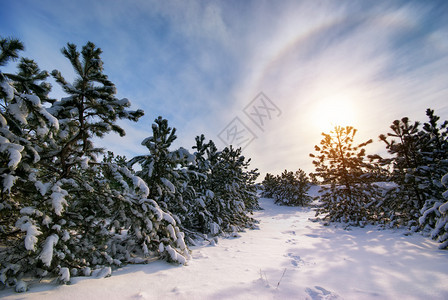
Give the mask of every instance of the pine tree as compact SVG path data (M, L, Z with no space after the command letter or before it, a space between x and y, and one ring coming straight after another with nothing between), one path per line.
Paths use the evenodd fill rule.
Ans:
M177 222L181 224L185 222L189 209L190 203L183 198L189 189L188 184L189 179L186 168L178 166L183 166L194 162L194 158L186 149L182 148L176 151L170 151L169 148L176 138L176 129L168 126L168 120L158 117L152 127L153 135L145 139L141 144L147 147L149 154L135 157L129 161L129 167L137 163L141 166L141 170L137 174L148 184L150 191L149 197L153 199L163 207L175 215ZM194 191L189 191L194 194ZM188 200L192 197L191 195Z
M424 142L421 151L423 159L423 165L419 167L421 175L419 178L419 188L424 189L425 193L425 202L420 211L422 215L419 219L420 226L434 238L440 238L442 243L445 239L443 237L444 232L440 223L444 218L439 209L447 199L443 196L447 186L437 178L445 178L444 176L448 171L448 120L439 126L438 122L441 118L435 115L433 110L429 109L425 112L429 119L429 123L424 123L422 132L425 136ZM447 247L442 244L442 248Z
M26 58L21 58L20 62L18 65L19 72L16 74L5 74L6 77L12 81L15 88L17 92L27 94L33 94L39 97L42 103L48 102L52 103L56 100L52 99L48 99L48 95L52 88L50 83L46 82L46 79L51 75L46 71L41 71L36 62L33 60Z
M13 61L19 58L19 51L23 51L24 50L24 46L22 42L20 40L11 38L4 38L0 37L0 66L5 66L9 61Z
M271 174L267 174L263 183L265 190L263 196L274 198L276 204L295 206L304 206L310 203L312 199L307 193L310 187L310 182L307 175L303 170L300 169L295 172L285 170L281 175L275 177Z
M368 170L369 166L365 159L366 154L364 147L372 142L372 140L360 144L356 146L353 145L356 129L350 126L344 127L336 126L330 134L322 133L324 137L321 142L321 146L315 146L315 150L319 152L319 155L310 154L311 157L316 158L313 162L316 168L315 175L320 177L324 185L321 190L321 194L320 199L322 203L315 215L324 214L331 221L347 222L352 225L363 225L369 222L376 222L380 217L380 213L374 209L377 202L380 201L377 188L366 180L369 174Z
M262 183L263 189L262 196L265 197L269 198L273 198L279 183L278 177L275 176L269 173L267 173Z
M102 51L89 41L79 53L75 44L67 44L67 47L62 49L62 54L69 59L77 76L72 84L68 83L59 71L55 70L51 73L69 96L53 103L50 111L59 119L60 130L55 141L51 143L42 158L45 164L36 179L41 182L40 178L47 179L48 193L41 193L46 202L52 204L46 208L44 216L49 219L47 227L41 236L45 239L45 244L54 243L55 251L47 253L48 257L45 263L49 270L58 265L77 269L91 265L100 265L107 261L106 256L97 251L106 246L110 234L104 228L108 216L107 211L113 200L97 201L104 198L108 187L107 182L101 182L100 170L96 164L96 155L102 152L102 149L94 148L92 137L100 137L109 132L114 131L124 136L124 131L116 123L117 119L125 119L136 121L143 115L142 111L126 111L131 103L126 99L120 100L115 97L116 89L114 85L103 72L103 63L100 56ZM58 251L64 254L62 259L57 255ZM57 243L60 239L64 243Z
M405 117L400 120L395 120L390 127L393 132L386 135L380 135L380 139L384 142L389 153L393 155L393 159L385 159L385 163L392 163L392 169L391 180L399 186L390 190L386 196L386 202L385 206L390 210L389 214L391 221L412 226L417 225L417 220L420 215L420 209L422 208L426 198L425 191L419 187L419 178L421 175L421 170L418 166L423 166L423 158L420 150L424 137L419 130L419 122L412 123L409 119Z
M392 164L391 180L398 186L388 191L385 198L385 206L388 208L391 221L401 224L405 224L417 230L418 220L421 215L420 211L425 205L430 207L430 202L433 202L433 193L438 194L440 199L442 188L438 178L442 176L443 168L439 171L435 164L440 164L440 157L443 157L443 144L440 143L440 135L436 124L438 119L434 116L432 111L428 110L428 115L431 121L425 125L424 130L419 130L420 122L411 122L406 116L400 120L395 120L391 126L393 132L386 135L380 135L380 139L386 143L386 148L393 158L382 159L383 164Z
M308 191L311 186L310 181L307 175L303 170L299 169L294 174L293 188L294 200L290 204L294 205L304 206L308 204L312 201L311 195L310 197L307 193Z
M102 149L94 148L91 137L103 137L106 133L115 132L121 136L125 135L124 130L116 124L117 119L127 119L136 122L143 114L143 110L130 111L126 109L130 106L130 101L125 98L120 100L115 97L116 91L115 85L109 81L107 75L103 74L103 63L100 56L102 51L89 41L82 49L81 53L77 51L76 45L69 43L62 51L63 55L70 60L77 77L73 84L68 83L59 71L55 70L51 74L69 96L58 101L52 106L51 111L60 121L61 131L58 138L63 142L58 144L56 150L50 154L57 157L61 166L60 177L68 176L71 168L86 157L95 160L95 155L102 152Z
M95 211L102 211L107 217L107 232L113 234L107 243L108 254L114 261L118 259L118 263L125 262L141 262L143 257L161 256L169 260L183 264L190 258L189 252L184 240L184 234L178 226L173 215L163 209L153 200L149 198L150 191L148 187L140 177L136 176L132 170L128 169L125 157L115 157L110 152L101 165L101 172L96 172L96 176L100 176L96 181L95 191L99 190L97 198L105 200L98 202L104 205Z
M97 250L96 255L85 262L89 265L115 264L115 254L120 260L130 261L130 255L141 253L147 256L150 250L158 252L171 260L184 263L189 254L183 239L183 234L176 225L172 215L161 208L149 196L149 189L144 182L127 168L113 163L103 163L97 166L96 154L101 153L103 149L95 148L92 142L92 137L100 137L109 132L116 132L123 136L125 131L116 124L117 119L127 119L136 122L143 114L143 110L127 111L130 104L129 100L115 98L116 88L103 72L103 64L100 57L101 50L89 42L82 49L81 53L77 52L75 45L69 44L61 51L71 62L77 76L73 84L69 84L58 71L51 72L56 80L70 96L56 102L52 107L52 112L62 120L59 141L51 154L56 156L56 178L60 178L55 184L61 183L61 191L68 199L64 199L66 214L76 216L68 222L69 232L80 233L69 241L75 250L69 249L71 253L78 254L75 258L78 268L80 258L93 248ZM114 240L112 233L127 232L126 242L120 246L109 247ZM114 249L112 253L97 249ZM114 224L113 228L106 228L106 224ZM113 177L103 177L111 173ZM81 235L81 240L77 239Z
M211 161L214 161L217 154L215 145L211 140L207 143L205 143L205 136L202 134L201 136L197 136L195 139L196 144L192 147L195 151L195 164L189 166L190 174L189 184L193 187L196 196L194 208L191 213L190 229L207 235L216 236L222 233L222 220L220 216L222 209L220 202L216 197L214 192L211 189L211 174L212 166Z
M251 162L241 155L241 148L235 149L232 146L224 148L222 152L217 152L216 148L213 144L210 148L210 155L211 171L208 179L210 188L214 193L221 206L220 225L223 231L230 232L240 231L247 227L253 227L255 223L254 219L248 216L258 204L258 198L255 192L255 186L254 181L258 173L253 174L248 179L246 170Z
M425 194L426 198L439 199L443 199L442 194L446 188L440 182L441 177L448 172L448 121L444 121L439 127L438 122L441 118L434 114L434 110L427 109L426 114L429 118L429 122L423 124L423 130L421 131L424 138L420 151L422 155L422 166L419 166L419 170L421 174L419 181L419 188L424 190L428 193Z
M34 203L35 195L48 187L40 183L39 185L35 179L39 171L38 167L41 163L41 158L45 143L51 143L53 135L59 128L59 121L46 110L34 87L27 90L20 88L19 82L12 81L0 71L0 98L1 104L0 113L0 162L1 192L0 214L1 218L0 229L1 240L0 261L0 281L4 283L13 283L27 271L36 266L38 254L39 239L42 235L42 226L46 225L38 220L44 214L39 210L35 208L43 202ZM0 39L0 65L5 65L8 61L18 59L18 51L23 50L23 45L17 40L9 39ZM41 86L49 86L43 82Z
M152 126L153 135L142 142L148 149L150 154L138 156L130 160L129 166L139 163L141 170L136 174L144 179L148 185L151 192L150 197L174 215L179 226L192 237L197 233L215 235L225 232L237 231L253 224L254 220L246 215L259 206L255 188L255 180L258 174L255 170L247 171L250 160L246 160L241 154L241 149L226 148L220 153L212 141L205 143L205 136L196 137L196 145L192 148L197 150L193 156L183 148L171 152L169 148L176 137L176 130L169 127L167 121L160 116Z
M256 180L260 174L257 168L255 169L248 170L250 163L251 159L248 159L246 163L243 168L242 176L241 191L245 204L247 210L250 214L255 210L261 209L259 202L259 197L257 193L257 187Z
M70 280L70 274L90 274L92 268L102 268L110 274L110 266L124 263L144 261L143 256L161 256L184 264L189 256L182 233L171 214L160 208L156 202L147 198L150 190L145 183L118 160L109 159L100 163L95 160L95 154L102 150L94 147L91 139L115 130L123 135L124 131L114 123L118 118L136 121L143 112L125 110L130 104L127 99L119 100L114 97L115 87L102 72L101 51L89 42L83 49L81 61L74 45L69 44L63 52L71 61L78 76L73 85L66 83L59 71L52 72L70 96L54 103L48 111L42 106L39 97L34 94L20 94L13 86L26 91L26 78L41 79L32 75L39 70L30 62L34 70L25 76L20 64L18 76L9 76L18 80L10 84L2 76L2 145L1 150L2 200L0 211L2 218L1 231L4 238L0 255L0 279L3 283L14 281L26 274L33 276L50 274L59 275L62 283ZM31 93L38 93L33 85L28 82Z
M432 201L431 205L425 206L422 210L422 215L419 220L420 224L423 226L425 226L424 231L428 232L430 237L436 240L441 243L439 246L440 249L448 249L448 189L443 193L444 200L439 199ZM441 184L447 188L448 188L448 173L443 176L441 180Z

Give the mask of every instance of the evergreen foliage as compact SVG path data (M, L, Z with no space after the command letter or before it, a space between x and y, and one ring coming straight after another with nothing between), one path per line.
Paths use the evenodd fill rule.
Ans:
M386 143L386 148L393 158L384 160L392 165L392 170L390 180L397 184L396 188L392 189L386 194L385 205L388 208L391 221L395 222L395 219L400 224L416 225L416 221L420 215L420 210L425 201L425 191L419 185L418 178L422 175L419 167L423 165L423 157L420 151L422 144L424 138L419 130L419 122L412 123L409 119L405 117L400 120L395 120L390 127L393 132L386 135L381 135L380 139Z
M18 93L31 94L38 96L42 103L48 102L52 103L56 100L52 99L48 99L48 95L51 90L51 84L45 81L50 75L47 71L41 71L36 62L30 59L21 57L19 65L17 66L20 71L16 74L5 74L6 77L11 80L15 89Z
M391 126L392 132L380 136L380 140L384 142L391 157L383 158L378 155L368 155L369 161L365 161L365 152L363 148L372 141L369 141L356 147L352 146L353 138L356 131L350 127L337 127L329 134L325 134L320 146L314 148L321 153L317 156L313 155L316 171L313 176L322 178L321 200L323 205L318 209L317 214L325 213L329 221L339 221L362 225L368 222L382 223L391 226L406 225L414 231L421 230L440 242L442 248L447 248L448 242L446 211L446 186L448 167L448 120L439 125L440 118L431 109L427 109L428 122L421 127L419 122L412 122L406 117L394 121ZM274 179L270 177L266 179L268 187Z
M43 166L41 158L47 145L53 143L53 135L59 128L59 121L50 114L32 88L26 91L20 92L15 88L16 83L10 81L4 74L0 72L0 96L1 106L0 113L0 166L1 190L0 215L1 219L0 228L1 243L0 254L0 282L14 284L26 271L35 270L47 261L46 253L41 248L53 250L53 244L49 241L44 243L51 219L45 212L47 208L52 209L57 213L62 209L65 201L57 185L44 181L38 181L37 177L46 173L39 170L39 166ZM23 50L23 45L17 40L0 39L1 50L0 57L0 65L6 65L7 61L18 59L18 51ZM42 197L51 190L47 198Z
M223 231L229 232L240 231L247 227L253 227L255 224L255 220L247 215L258 209L258 197L256 193L255 181L258 176L257 170L247 170L250 164L250 159L247 160L241 153L241 148L235 149L231 146L225 148L220 152L216 152L216 148L213 143L210 148L210 161L211 169L208 178L208 185L216 198L221 207L220 219L218 224Z
M116 124L118 119L137 121L143 114L142 110L129 111L130 102L126 99L117 99L115 86L103 72L101 50L89 41L79 53L75 45L69 44L62 51L72 64L76 77L73 83L68 83L59 71L51 73L69 96L59 100L48 98L51 87L46 81L49 75L30 59L21 58L16 74L0 74L0 126L0 181L1 185L0 224L1 245L0 254L0 281L4 284L13 285L25 276L59 276L59 282L68 284L71 275L110 274L112 269L127 263L145 262L147 258L161 257L184 265L190 257L185 241L185 233L193 236L197 234L215 235L241 230L254 225L255 221L248 216L258 205L255 181L258 175L257 170L248 170L249 162L241 154L241 149L226 148L219 153L212 141L205 145L203 136L197 138L194 156L182 147L174 151L168 150L175 138L175 129L170 128L167 121L159 117L153 126L153 135L142 142L149 149L149 155L138 156L127 163L125 158L108 153L101 162L96 157L104 151L94 146L92 139L114 131L124 136L124 130ZM19 58L18 53L23 47L19 41L1 39L1 65ZM129 167L138 162L143 168L137 173Z
M145 181L149 188L149 197L159 203L165 209L173 213L178 223L181 224L188 222L188 212L192 210L191 202L194 192L189 185L188 165L194 163L194 156L189 153L186 149L182 148L175 151L170 151L169 148L175 139L177 138L175 134L176 130L168 126L168 120L158 117L152 127L153 135L142 141L142 145L147 147L149 154L135 157L131 159L128 165L132 166L137 163L141 166L141 170L136 173Z
M278 185L279 185L279 181L280 181L278 176L275 176L269 173L267 173L262 183L263 189L262 196L265 197L270 198L274 198L274 195Z
M196 203L195 208L192 213L190 228L195 231L215 236L223 232L224 228L229 228L228 224L224 224L221 215L225 208L216 196L212 189L211 183L212 169L212 161L216 161L219 154L215 145L211 140L207 143L205 143L205 135L195 137L196 144L192 148L196 150L194 154L195 156L195 165L189 165L190 183L194 190L197 198L194 200Z
M196 137L196 145L192 148L197 150L193 155L183 148L170 152L169 148L176 137L176 129L169 128L167 119L158 117L152 127L153 135L141 142L149 149L149 154L135 157L129 161L129 166L139 164L142 170L136 173L148 184L150 191L150 197L155 200L163 207L172 213L182 230L190 237L200 234L215 236L221 233L238 231L254 224L254 220L246 215L258 207L258 199L255 188L255 180L258 174L255 170L247 171L250 160L246 161L241 154L241 149L226 148L220 153L212 141L206 143L203 135Z
M431 201L431 205L427 205L421 210L422 214L419 220L420 224L425 226L424 230L429 233L430 237L436 240L441 243L439 246L440 249L448 249L448 189L443 194L444 200L440 199ZM448 173L442 177L441 182L443 186L447 189L448 187Z
M127 98L119 100L115 97L116 91L115 85L109 81L107 75L103 74L103 63L100 57L102 51L89 41L82 49L81 53L77 51L76 45L69 43L62 51L63 55L69 59L77 76L73 84L68 83L59 71L55 70L51 74L69 96L54 103L50 112L60 120L60 130L58 138L58 143L55 150L51 155L58 157L61 168L60 177L68 176L72 167L85 157L95 160L95 155L101 153L103 149L94 148L91 138L96 137L101 137L110 132L115 132L123 136L126 132L116 124L117 119L127 119L136 122L143 114L143 110L131 111L127 110L131 103Z
M17 39L9 38L4 38L0 37L0 66L5 66L9 61L13 61L19 58L19 51L23 51L24 50L24 46L22 42Z
M316 167L315 175L322 178L322 187L320 193L321 206L316 210L316 215L325 214L325 218L332 221L344 222L353 225L364 225L367 223L378 221L380 214L376 209L380 200L378 188L367 179L370 177L369 165L365 158L366 157L365 146L373 142L370 140L355 146L353 145L356 132L354 128L349 126L345 127L336 126L330 134L322 133L323 137L319 146L315 146L315 150L319 152L319 155L309 154L316 159L312 162Z
M411 123L407 117L400 120L395 120L391 126L392 132L386 136L381 134L380 139L386 143L386 147L393 158L379 159L384 164L392 166L390 180L398 185L385 195L385 206L393 222L396 218L397 224L405 224L417 231L419 223L428 230L436 223L436 216L426 211L432 210L435 205L443 200L442 195L444 188L439 179L448 171L448 133L447 129L448 121L438 126L439 117L435 115L433 110L429 109L425 112L430 120L420 129L419 122ZM422 212L426 217L421 219Z
M295 172L285 170L280 176L274 176L268 173L262 183L264 188L263 197L274 197L275 203L284 205L297 206L306 206L312 201L312 197L307 194L308 191L311 186L311 183L306 173L300 169Z
M444 219L437 208L446 201L446 197L443 196L446 188L446 182L438 180L441 178L447 178L443 176L448 172L448 121L444 121L442 125L438 125L439 117L435 115L433 110L429 109L425 112L429 119L429 122L423 124L423 131L425 135L425 140L421 151L424 155L423 160L424 165L420 167L422 175L419 179L420 183L419 187L424 189L427 193L424 204L420 211L422 215L419 219L419 223L425 232L429 232L433 238L440 238L442 243L447 239L441 237L444 235L439 233L443 232L440 222ZM444 243L441 247L446 248L448 244Z

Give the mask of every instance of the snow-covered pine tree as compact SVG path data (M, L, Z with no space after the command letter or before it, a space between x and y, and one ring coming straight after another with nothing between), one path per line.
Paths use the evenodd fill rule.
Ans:
M185 263L188 251L183 240L183 236L171 215L159 207L149 196L149 189L143 181L124 166L119 166L115 163L104 163L97 165L96 154L101 153L102 149L93 147L92 137L101 137L110 132L116 132L123 136L125 131L115 123L119 119L127 119L136 122L143 114L143 110L129 111L130 101L126 99L116 99L116 87L103 72L103 65L100 55L102 51L89 41L79 54L74 44L69 44L61 51L70 61L77 76L73 84L68 83L57 70L53 71L53 76L69 96L53 104L51 111L60 119L61 129L59 143L55 144L55 150L50 154L57 157L54 176L59 180L52 186L58 185L65 196L65 218L70 219L66 224L71 235L63 245L72 255L67 255L74 263L69 266L78 268L86 265L91 266L116 263L116 259L122 262L124 254L125 262L130 261L132 255L142 253L147 256L150 250L156 251L174 261ZM116 234L128 233L120 247L116 244ZM112 174L112 177L105 177L105 174Z
M311 186L311 182L305 171L301 170L303 169L298 169L295 173L295 196L295 201L293 201L294 206L295 205L306 206L312 202L312 197L308 195L308 192Z
M310 154L311 157L316 158L313 162L316 168L315 174L321 178L324 185L321 190L321 206L316 210L316 215L325 214L325 217L331 221L347 222L351 225L363 225L369 222L374 222L378 220L379 214L376 210L375 204L380 201L377 188L365 179L368 175L368 163L364 160L365 156L365 146L371 143L372 139L356 146L353 145L356 129L350 126L343 127L337 126L329 134L321 133L324 137L321 141L320 146L315 145L315 150L319 152L319 155Z
M279 180L278 176L275 176L269 173L267 173L262 183L263 190L262 195L264 197L270 198L274 198L274 195L277 189L278 183L279 185Z
M425 227L422 229L427 232L428 232L429 236L434 239L441 243L439 246L440 249L448 249L448 173L443 176L441 180L441 184L447 189L443 194L444 200L439 199L432 201L431 205L422 209L422 215L419 220L420 224Z
M294 173L291 171L284 170L284 171L279 177L279 182L278 191L277 191L274 199L276 204L287 205L294 205L290 202L294 202L295 198L295 194L294 192L295 186L295 182Z
M425 112L429 119L429 123L424 123L422 132L425 137L423 145L420 151L422 154L423 165L418 167L422 176L418 177L419 183L419 188L425 189L425 194L426 200L424 205L421 209L422 216L419 219L420 226L434 238L438 237L444 240L443 235L446 231L441 228L439 219L444 219L443 214L439 211L439 207L446 201L444 194L446 187L438 178L447 178L443 176L448 172L448 120L439 126L438 123L441 118L435 115L433 110L429 109ZM441 229L443 234L438 234Z
M17 92L25 94L33 94L39 97L42 103L48 102L52 104L55 100L48 97L52 87L50 83L46 82L46 79L51 75L46 71L41 71L38 65L34 60L22 57L18 66L19 72L16 74L4 74L12 83Z
M255 192L255 186L251 189L247 189L253 184L254 176L249 180L245 175L250 162L245 157L241 155L241 148L235 149L231 146L224 148L222 152L218 152L214 144L210 148L209 156L211 167L211 171L208 180L210 188L214 193L221 205L221 229L226 232L240 231L247 227L253 227L255 223L254 219L248 216L254 207L257 207L258 197Z
M142 142L148 149L150 154L138 156L130 160L129 165L139 164L142 170L136 173L145 180L151 190L150 197L174 215L178 225L190 238L194 238L198 233L203 234L217 235L221 232L220 225L219 208L213 192L209 188L207 180L210 170L210 163L204 155L210 153L209 148L211 144L204 144L205 136L196 137L196 148L197 152L193 155L183 148L171 152L169 148L176 137L176 129L168 127L168 121L159 116L152 127L153 135Z
M448 171L448 120L445 120L442 124L438 124L440 117L435 115L433 110L427 108L426 114L429 119L427 123L424 123L422 133L425 137L421 150L423 161L423 166L420 167L423 176L420 187L430 191L431 196L440 199L442 198L441 194L444 192L445 188L441 183L439 179L445 175Z
M428 136L423 132L419 130L419 122L411 122L406 116L400 120L395 120L390 127L393 132L384 135L380 135L380 139L386 144L386 148L393 158L383 159L383 164L391 164L392 168L390 180L398 186L389 190L385 195L384 207L387 208L391 224L406 225L417 230L418 220L421 215L420 211L424 205L426 200L430 197L422 182L426 168L422 151Z
M213 236L215 236L222 233L221 225L223 221L220 216L222 208L220 201L216 198L215 193L211 190L210 182L211 170L212 168L211 161L214 160L210 155L219 155L214 144L211 140L207 143L205 143L205 136L202 134L201 136L197 136L195 139L196 144L192 148L196 151L194 152L196 164L189 166L190 179L189 183L193 188L196 194L194 209L190 212L189 225L188 224L189 229L201 233Z
M142 141L142 145L147 147L149 154L134 157L129 162L129 167L138 164L142 167L136 174L143 179L149 187L150 191L149 198L155 200L160 206L174 214L177 222L183 224L187 217L191 203L184 201L183 195L189 195L186 200L191 200L194 196L194 192L188 185L189 178L188 172L184 166L190 163L194 163L194 157L184 148L174 151L170 151L169 147L177 137L175 134L177 130L168 126L168 120L158 117L152 126L153 135Z
M190 257L189 252L184 240L184 233L180 230L174 217L170 213L163 209L153 200L149 198L150 190L144 181L128 168L125 157L114 157L111 151L100 165L101 171L96 173L94 190L99 190L98 195L101 214L107 216L105 225L106 233L110 235L105 252L109 264L113 263L118 264L130 262L134 263L143 262L145 257L159 256L178 263L185 264Z
M92 137L100 137L109 132L114 131L124 136L124 130L115 124L117 119L125 119L136 121L144 114L141 110L129 111L130 102L126 99L119 100L115 96L116 88L103 72L103 63L100 56L102 51L89 41L79 53L75 44L67 44L67 47L62 49L62 53L71 63L76 76L73 84L68 83L59 71L55 70L51 73L69 96L55 102L49 110L59 120L60 130L54 140L48 143L46 150L42 155L42 167L33 179L36 185L46 186L34 201L43 203L38 207L42 212L42 234L40 238L44 241L44 247L39 257L47 271L54 272L60 266L76 270L85 267L91 267L111 262L103 253L111 234L104 227L108 220L106 211L110 202L97 201L103 198L105 191L99 184L100 170L96 164L96 155L101 153L102 149L94 148Z
M38 167L41 163L42 150L47 143L51 143L54 133L58 130L59 124L58 120L48 112L37 95L38 86L48 88L48 84L36 82L43 80L47 77L45 71L40 77L28 78L29 88L25 89L21 88L21 81L14 82L8 79L4 74L0 72L0 100L1 104L0 113L0 162L1 192L0 214L1 218L0 227L1 244L0 257L0 282L9 284L13 283L27 271L33 269L36 265L38 255L39 239L42 235L42 226L46 226L37 219L44 215L37 207L41 202L35 203L33 197L48 186L41 184L37 184L34 179L39 172ZM18 40L10 39L0 39L0 65L5 66L8 61L19 58L18 51L23 50L23 46ZM19 66L19 70L24 66L23 61ZM33 64L37 69L37 65Z
M230 150L235 153L230 154L229 149L219 152L212 140L205 144L205 137L202 135L196 137L196 145L192 147L195 149L196 164L190 166L190 184L194 189L196 193L196 199L195 208L191 213L195 216L191 218L195 223L198 231L204 233L214 236L224 232L231 232L239 229L240 221L234 221L246 218L248 213L255 209L259 209L258 199L255 181L259 174L256 169L249 170L250 159L246 160L241 154L241 150ZM244 217L239 218L237 213L234 218L230 217L222 218L230 211L237 210L241 204L237 201L230 203L226 203L221 196L227 182L217 180L217 176L223 174L216 171L222 166L231 167L232 171L227 174L233 178L234 184L238 184L236 191L236 198L241 199L244 204ZM234 157L229 161L227 161L228 157ZM247 220L252 221L249 217ZM223 163L223 156L225 160ZM238 159L235 158L239 155Z
M124 130L116 123L118 119L127 119L136 122L143 114L143 110L130 111L126 109L131 105L128 99L119 99L115 97L116 87L103 72L103 63L100 56L102 51L89 41L82 49L81 53L77 51L76 45L69 43L62 51L63 55L69 59L77 77L73 84L68 83L59 71L53 69L52 74L55 79L69 96L58 101L52 106L51 111L60 121L60 131L59 135L60 143L56 145L56 149L51 155L56 156L61 167L60 172L61 177L68 176L71 168L85 159L95 160L97 154L103 150L94 147L91 138L96 137L103 137L105 133L116 132L121 136L125 134Z
M275 189L274 196L275 202L283 205L298 206L304 206L310 203L312 199L307 193L310 187L310 182L306 174L303 170L300 169L295 172L285 170L279 177L278 184Z
M153 134L142 142L148 149L150 154L138 156L130 160L129 165L139 164L142 168L137 173L148 185L151 192L149 197L154 200L163 208L173 213L180 228L191 235L198 233L208 234L213 236L225 232L236 231L254 222L245 214L257 205L258 201L254 181L258 174L254 170L247 172L246 169L249 164L241 154L241 150L226 149L222 152L218 152L213 142L206 143L203 135L196 138L196 145L192 148L197 150L193 156L183 148L171 152L169 148L176 137L176 130L169 127L167 121L160 116L152 126Z
M89 274L92 268L122 263L144 261L138 255L160 254L183 264L189 255L183 237L172 216L146 197L149 190L145 183L128 169L115 162L96 163L95 156L101 149L94 148L91 138L113 131L125 134L115 123L118 118L136 121L144 112L127 110L130 104L127 99L119 100L114 97L115 87L102 72L101 51L90 42L82 49L82 61L74 45L69 44L63 52L70 60L78 76L73 85L67 83L58 71L52 72L70 96L54 103L50 110L54 116L43 107L38 96L34 94L19 94L12 86L25 89L23 78L33 77L33 72L9 77L20 80L11 84L2 77L1 87L2 97L2 155L2 199L0 214L9 216L2 219L1 230L5 239L0 252L0 281L14 282L28 272L30 276L60 275L61 282L67 282L71 274ZM40 76L28 85L33 93ZM57 132L60 123L62 130Z
M255 210L261 209L259 202L259 198L257 194L258 185L255 183L257 178L260 174L257 168L255 169L249 169L251 159L248 159L243 167L242 172L241 178L242 176L241 191L244 200L247 211L251 213Z

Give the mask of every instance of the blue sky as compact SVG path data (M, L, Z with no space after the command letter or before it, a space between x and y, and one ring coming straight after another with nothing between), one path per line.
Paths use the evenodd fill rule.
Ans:
M147 152L139 143L150 134L152 121L160 115L168 119L170 124L177 129L178 140L175 146L191 149L195 136L203 133L221 148L232 141L244 146L244 155L252 158L252 165L262 172L279 173L284 169L314 171L309 154L321 139L321 132L336 124L351 125L358 129L357 139L359 143L371 138L376 142L367 149L371 154L384 152L384 145L378 141L378 134L387 133L393 120L406 116L414 120L426 121L425 110L431 106L443 120L448 119L448 1L143 1L94 0L64 1L0 0L0 36L19 38L26 46L23 56L35 59L43 70L59 69L67 79L74 75L71 66L59 51L68 41L81 47L89 40L102 48L105 72L117 86L118 96L130 99L134 109L142 108L146 114L138 123L122 122L128 134L123 138L110 134L96 143L129 158ZM54 97L64 96L54 83ZM12 71L15 65L9 64L7 71Z

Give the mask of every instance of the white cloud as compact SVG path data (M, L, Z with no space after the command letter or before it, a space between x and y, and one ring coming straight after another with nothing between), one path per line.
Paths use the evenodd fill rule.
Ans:
M356 105L359 143L386 131L394 119L407 115L413 119L424 120L424 109L432 106L441 117L448 120L447 96L448 66L447 22L433 16L435 9L431 4L404 4L379 1L373 5L364 2L288 1L238 1L234 2L206 1L136 1L130 2L115 1L62 1L55 5L53 1L39 1L37 13L23 10L20 17L27 20L18 27L26 43L43 69L58 68L65 75L71 73L71 67L58 50L68 41L82 44L90 39L103 49L106 73L117 85L119 97L128 97L136 108L143 108L147 114L139 123L126 125L128 135L125 143L111 136L101 141L113 150L135 153L140 152L140 140L152 133L146 130L158 115L164 116L178 131L179 140L176 145L191 147L197 134L205 133L207 138L218 142L218 133L237 115L252 128L258 137L246 150L246 155L253 158L253 167L259 167L264 172L281 172L284 168L313 170L309 154L320 140L320 131L313 123L316 116L314 106L323 99L347 97ZM262 133L241 111L259 92L263 92L283 110L280 118L272 120Z
M448 92L446 86L448 73L446 55L433 57L431 61L407 61L405 66L412 69L402 74L390 75L391 69L401 51L406 51L409 57L421 55L421 51L415 49L417 45L425 51L432 51L432 45L409 41L400 50L395 40L404 31L408 34L419 36L425 19L412 7L407 6L397 11L392 7L385 6L382 11L364 15L365 19L352 17L356 12L349 10L341 11L338 17L324 18L324 23L295 18L295 24L289 24L286 17L287 30L279 29L277 43L261 53L254 52L254 63L259 62L244 84L240 86L239 95L246 95L260 89L272 98L284 112L280 119L253 142L247 150L253 158L254 165L259 166L265 172L281 172L284 168L293 169L303 168L307 171L313 171L311 160L308 155L321 138L319 129L313 126L316 115L312 110L315 103L324 98L335 98L347 97L356 102L358 124L353 124L359 131L356 140L360 143L372 138L377 141L379 134L388 132L388 127L394 119L407 115L418 120L424 120L426 106L434 107L439 114L447 116L446 96ZM374 153L384 151L384 146L378 142L368 150ZM308 28L309 34L304 34L299 29L295 34L289 35L290 28ZM264 60L260 57L270 58Z

